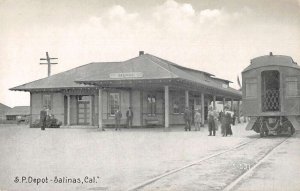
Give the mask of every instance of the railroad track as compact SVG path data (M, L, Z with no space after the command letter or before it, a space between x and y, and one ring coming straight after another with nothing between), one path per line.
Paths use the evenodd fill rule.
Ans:
M180 186L175 190L190 190L184 187L187 182L186 180L182 181L181 179L187 179L185 174L196 174L199 176L205 177L205 169L202 168L206 166L204 165L212 166L212 168L216 168L215 171L217 175L214 175L208 178L208 182L216 177L216 181L219 177L220 180L215 187L203 187L203 190L211 189L218 190L224 190L228 191L232 189L235 185L256 168L266 158L272 153L272 151L288 139L288 137L272 137L268 138L256 138L252 140L235 146L229 149L213 154L192 162L186 165L172 170L133 186L126 190L128 191L143 190L171 190L176 188L169 187L172 182L176 183L176 186ZM240 160L240 156L247 155L247 148L251 150L257 154L257 159L253 160L248 157L246 161L250 163L245 166L241 166L246 169L238 169L237 172L235 168L241 168L240 164L235 164L235 162ZM232 178L231 174L226 174L222 175L222 173L215 164L219 161L221 168L225 160L230 157L232 158L232 166L227 164L223 165L234 169L233 172L236 172ZM191 183L196 182L196 177L190 180ZM256 151L252 149L257 147L259 149ZM192 171L196 171L196 173L189 173ZM164 187L164 185L168 185L168 187ZM225 179L221 177L224 175ZM208 166L209 171L211 170ZM198 167L201 166L201 169ZM182 185L179 183L182 182ZM205 182L202 183L205 185ZM231 162L229 159L229 163Z

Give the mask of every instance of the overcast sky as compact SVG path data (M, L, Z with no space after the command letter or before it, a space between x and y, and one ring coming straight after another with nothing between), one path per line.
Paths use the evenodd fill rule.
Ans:
M52 66L52 75L90 62L121 61L129 59L138 55L138 51L141 50L184 66L208 72L214 74L218 77L233 81L232 87L237 87L236 79L243 69L250 64L250 58L268 54L271 50L274 54L289 55L300 64L300 0L186 0L155 0L151 1L133 0L34 0L0 0L0 102L9 106L24 105L29 105L29 93L9 91L9 88L39 79L47 76L47 65L39 65L39 59L45 56L47 50L52 57L58 57L58 65Z

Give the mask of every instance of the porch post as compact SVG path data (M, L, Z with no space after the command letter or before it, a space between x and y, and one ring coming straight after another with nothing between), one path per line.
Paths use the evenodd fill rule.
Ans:
M229 110L233 111L233 98L231 98L231 109Z
M67 124L69 127L70 123L70 118L71 114L70 116L70 109L71 111L70 107L70 103L71 103L70 99L70 95L67 95Z
M223 111L224 111L226 99L227 98L223 97Z
M32 101L32 92L30 92L30 119L29 117L30 123L30 127L32 127L32 123L33 121L32 116L33 118L32 113L32 106L33 108Z
M189 91L187 90L185 90L185 106L188 107L189 107Z
M201 116L202 126L204 126L204 93L201 93Z
M102 121L103 123L102 114L102 109L103 105L102 100L102 90L103 89L99 88L98 93L99 93L98 98L98 128L101 130L103 130L103 125Z
M91 127L93 124L93 95L91 95L90 98L90 112L89 110L90 116L89 114L90 119L89 119Z
M214 94L213 99L213 107L215 111L216 108L216 96Z
M238 100L237 103L237 122L240 123L240 100Z
M169 86L164 86L164 90L165 104L165 129L169 128Z

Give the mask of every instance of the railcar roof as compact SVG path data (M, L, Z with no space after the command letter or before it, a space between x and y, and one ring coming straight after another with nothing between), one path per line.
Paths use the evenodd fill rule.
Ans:
M292 58L290 56L280 55L274 55L270 54L272 55L268 55L257 57L251 60L251 64L246 68L242 71L244 72L257 68L263 67L266 66L282 66L289 67L297 69L300 69L296 62L294 62Z

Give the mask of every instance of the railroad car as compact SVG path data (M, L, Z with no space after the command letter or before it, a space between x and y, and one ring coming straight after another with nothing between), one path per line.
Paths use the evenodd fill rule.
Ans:
M291 135L295 133L295 129L300 129L300 68L296 62L289 56L279 55L273 55L271 51L269 55L257 57L251 60L251 64L242 71L242 77L243 111L244 116L250 117L250 120L246 128L248 130L253 130L261 135L261 137L271 135L287 134Z

